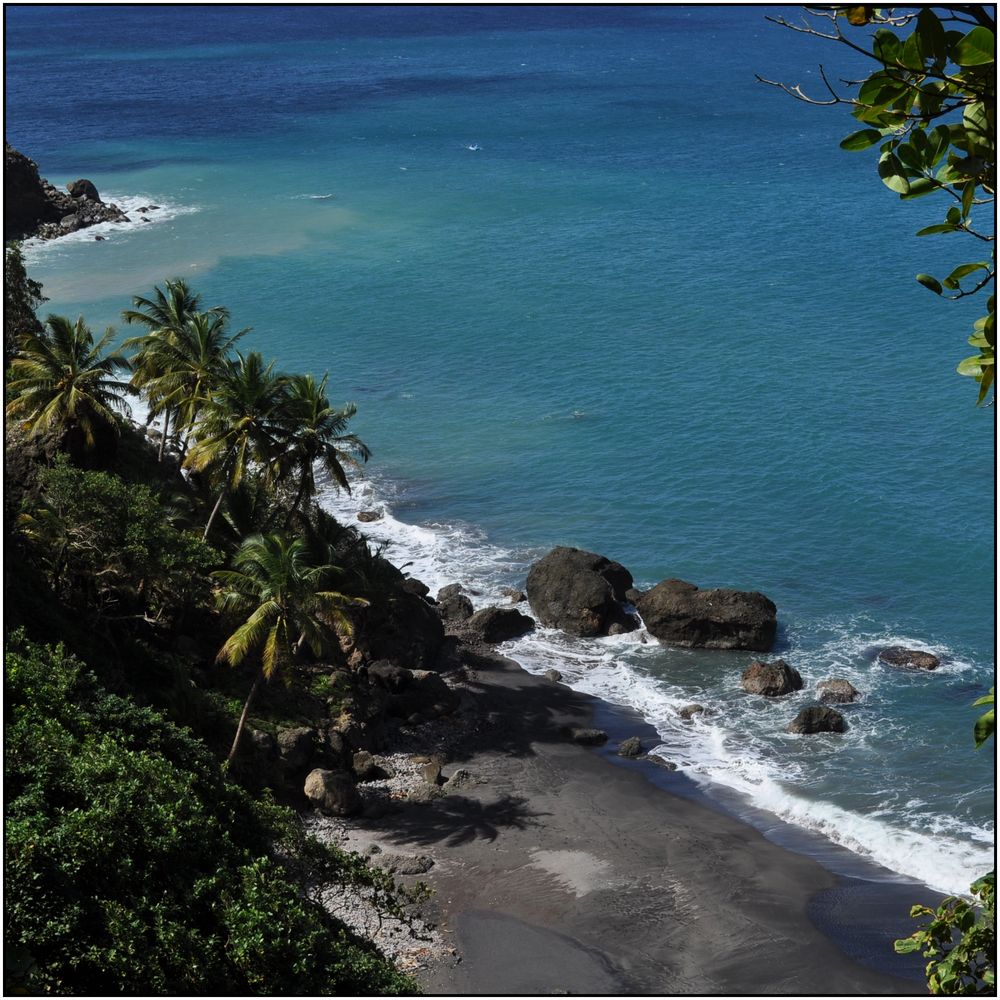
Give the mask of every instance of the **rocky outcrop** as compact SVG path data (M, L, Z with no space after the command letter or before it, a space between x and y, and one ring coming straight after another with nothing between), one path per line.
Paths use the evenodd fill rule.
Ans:
M389 693L384 706L389 715L397 718L408 719L414 716L432 718L451 713L458 705L458 696L436 672L420 670L409 670L390 663L382 662L369 666L369 675Z
M346 773L321 769L313 769L306 778L303 791L313 807L326 814L336 816L347 816L354 815L361 811L363 804L361 797L351 776Z
M360 625L355 634L355 644L369 661L386 660L406 667L433 668L444 641L444 628L439 614L423 597L408 592L400 586L389 596L374 603L362 612Z
M744 672L741 679L744 690L749 693L771 697L778 697L802 689L803 681L798 671L791 667L784 661L779 659L768 663L757 661L752 662Z
M860 697L860 693L847 679L827 679L818 683L817 690L820 701L825 704L837 704L852 703Z
M86 227L105 222L129 222L128 218L117 205L103 203L98 196L96 187L90 181L80 180L69 183L70 194L62 192L39 175L36 163L5 142L5 170L4 187L5 195L4 240L21 239L35 236L45 239L53 239Z
M622 608L626 593L632 586L632 575L620 564L600 555L573 548L559 546L531 566L527 580L527 597L532 609L544 625L561 629L579 636L608 635L612 625L619 624L627 631L638 627L638 622Z
M438 609L443 619L451 621L463 621L472 617L474 609L470 598L463 593L461 584L452 584L440 589L437 595Z
M934 671L940 664L940 659L933 654L924 651L908 649L900 646L893 646L881 650L878 654L878 660L896 668L913 670Z
M464 631L474 638L489 644L496 644L520 637L534 629L534 620L514 608L487 607L472 615L464 625Z
M811 706L801 710L793 721L786 727L786 731L790 733L808 735L825 732L842 733L846 731L847 724L842 715L834 709L820 706Z
M636 605L649 633L664 643L677 646L768 651L772 647L776 632L776 606L762 593L722 589L700 590L695 584L669 578L639 596Z

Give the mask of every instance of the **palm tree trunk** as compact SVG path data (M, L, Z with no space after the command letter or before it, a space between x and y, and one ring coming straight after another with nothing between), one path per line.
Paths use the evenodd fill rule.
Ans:
M162 463L164 454L165 446L168 434L170 413L169 408L164 408L164 424L159 447L158 458L158 462Z
M244 729L250 706L263 675L263 665L258 672L244 704L232 746L226 761L226 768L230 767L235 757L242 734Z
M213 508L203 534L203 541L207 540L212 524L220 507L226 492L226 487L224 486L220 492L219 496Z

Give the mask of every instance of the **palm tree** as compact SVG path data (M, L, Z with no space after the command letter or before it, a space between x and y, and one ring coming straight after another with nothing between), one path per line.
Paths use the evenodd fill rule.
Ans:
M343 610L346 606L367 604L364 600L324 589L325 582L338 569L332 565L312 562L305 540L278 534L252 536L244 540L233 561L234 569L212 573L224 585L218 601L222 610L246 616L245 621L226 639L217 656L217 661L237 666L252 654L259 654L260 667L243 707L234 740L226 762L229 766L235 757L252 701L262 680L267 681L291 663L296 653L307 643L317 657L327 647L328 625L319 616L328 616L335 630L351 635L353 625Z
M206 539L227 491L237 488L249 470L255 466L265 470L266 477L271 478L281 430L279 421L287 386L287 377L273 372L274 362L265 366L260 352L252 352L245 356L237 351L237 360L228 364L211 396L204 400L196 433L196 439L185 459L185 466L197 472L212 470L220 483L219 494L206 525L203 538Z
M166 291L155 286L152 299L136 295L133 299L133 309L123 311L122 316L126 323L145 326L147 334L124 341L123 348L139 348L133 359L133 387L138 390L146 390L152 418L163 413L164 423L159 453L161 462L168 436L171 417L176 415L176 400L165 398L157 380L170 372L163 354L178 333L199 311L201 297L190 290L184 278L166 280ZM214 307L206 314L226 320L229 312L223 307Z
M36 435L52 430L60 430L65 447L80 457L94 453L100 440L120 433L116 411L127 415L130 411L125 397L129 385L118 377L119 370L128 368L128 361L118 353L105 353L115 333L110 327L97 343L81 316L74 324L66 317L51 314L46 320L47 334L26 333L21 338L20 355L11 362L8 392L13 397L6 407L7 417L21 420L23 428Z
M370 450L356 435L346 433L347 424L357 411L352 402L339 409L332 408L326 394L328 372L318 384L312 375L290 376L282 413L283 451L277 460L278 477L282 479L298 474L299 479L298 491L288 515L288 520L304 501L311 499L316 491L314 466L318 462L336 483L349 493L350 488L344 467L344 463L356 466L370 457Z
M245 328L233 334L227 333L227 314L221 310L193 314L183 324L166 335L164 331L149 335L144 353L150 360L144 372L144 387L150 399L174 413L176 432L185 431L180 456L185 455L191 430L206 399L225 372L231 349L250 329Z

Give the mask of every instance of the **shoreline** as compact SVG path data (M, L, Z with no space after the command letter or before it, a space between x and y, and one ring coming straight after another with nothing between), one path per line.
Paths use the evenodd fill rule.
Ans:
M418 877L436 891L424 911L445 946L415 974L429 994L696 994L924 995L923 960L894 955L891 940L912 930L908 906L931 895L925 887L834 874L813 857L778 843L708 798L691 780L649 761L616 757L617 746L624 737L639 736L647 750L658 742L653 728L629 712L529 672L499 653L464 648L457 685L462 701L455 714L408 732L400 742L411 754L420 747L444 760L442 778L465 772L444 788L368 816L334 824L349 849L381 852L418 851L434 865ZM606 745L595 749L572 742L562 729L598 725L610 736Z

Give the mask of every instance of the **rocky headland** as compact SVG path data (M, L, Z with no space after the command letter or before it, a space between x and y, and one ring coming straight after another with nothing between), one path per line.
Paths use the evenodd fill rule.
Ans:
M85 178L70 182L65 194L40 175L37 163L5 142L5 183L4 241L34 237L49 240L101 223L126 223L131 220L117 205L104 203L93 183Z

